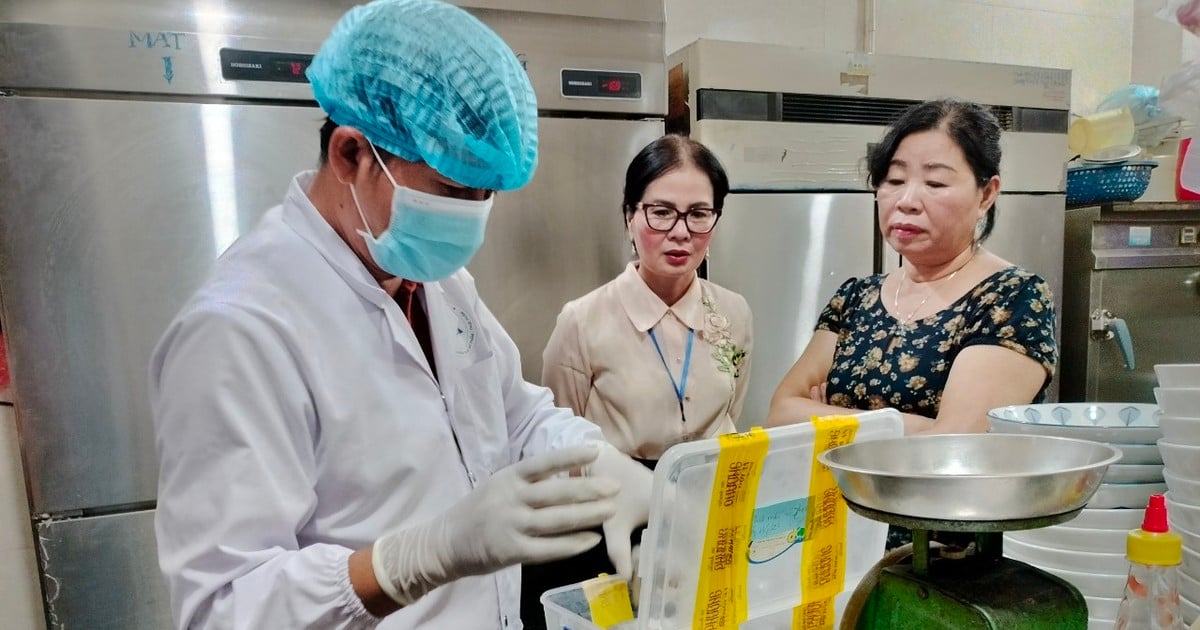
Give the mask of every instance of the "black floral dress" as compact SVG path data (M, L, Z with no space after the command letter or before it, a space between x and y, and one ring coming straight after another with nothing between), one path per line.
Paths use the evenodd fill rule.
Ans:
M989 276L943 311L903 325L886 310L880 295L884 274L844 282L818 319L817 329L836 333L838 338L826 392L830 404L855 409L877 409L887 407L931 418L936 417L951 365L962 350L973 345L999 345L1037 360L1046 369L1046 378L1034 402L1040 402L1056 366L1055 315L1050 291L1044 279L1016 267L1008 267Z
M1046 378L1033 403L1041 401L1057 364L1054 309L1050 289L1041 277L1013 266L993 273L947 308L928 317L903 325L886 310L880 295L884 275L850 279L841 286L819 318L817 329L830 331L838 335L832 366L828 374L826 396L831 405L864 410L888 407L935 419L953 361L962 350L973 345L998 345L1033 358L1045 368ZM908 542L908 531L893 527L889 533L889 549Z

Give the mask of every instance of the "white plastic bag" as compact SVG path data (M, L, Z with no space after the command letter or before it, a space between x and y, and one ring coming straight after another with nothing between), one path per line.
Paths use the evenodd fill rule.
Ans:
M1157 13L1156 17L1179 25L1193 34L1200 35L1200 0L1168 0L1167 4Z
M1165 79L1159 93L1159 103L1161 107L1170 112L1194 123L1200 122L1200 61L1194 61L1183 65Z

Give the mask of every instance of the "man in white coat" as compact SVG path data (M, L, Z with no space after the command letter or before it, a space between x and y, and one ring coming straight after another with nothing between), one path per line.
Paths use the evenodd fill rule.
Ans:
M149 372L161 467L156 528L159 556L179 628L519 628L519 564L569 557L599 543L602 524L615 566L629 572L629 530L645 522L649 472L605 444L597 427L554 405L549 391L523 381L516 347L480 299L464 266L480 246L495 191L519 188L531 178L536 162L536 103L529 81L511 50L488 28L463 11L435 0L379 0L346 13L307 71L318 101L330 118L321 132L321 167L296 176L284 200L218 259L212 275L172 322L155 352Z

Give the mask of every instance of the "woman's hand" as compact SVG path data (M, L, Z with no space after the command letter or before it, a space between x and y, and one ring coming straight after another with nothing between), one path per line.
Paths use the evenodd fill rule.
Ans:
M828 382L824 381L817 385L811 386L809 394L809 398L816 402L824 404L829 404L827 397L827 388Z

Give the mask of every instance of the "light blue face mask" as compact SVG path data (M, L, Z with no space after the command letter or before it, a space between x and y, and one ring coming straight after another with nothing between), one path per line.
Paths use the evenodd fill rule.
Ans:
M464 200L430 194L399 185L384 164L372 143L372 152L394 187L390 220L384 231L377 237L372 235L353 185L350 185L352 196L366 230L359 230L375 263L383 270L398 277L419 282L430 282L445 279L468 263L483 243L487 219L493 203L494 195L482 201Z

